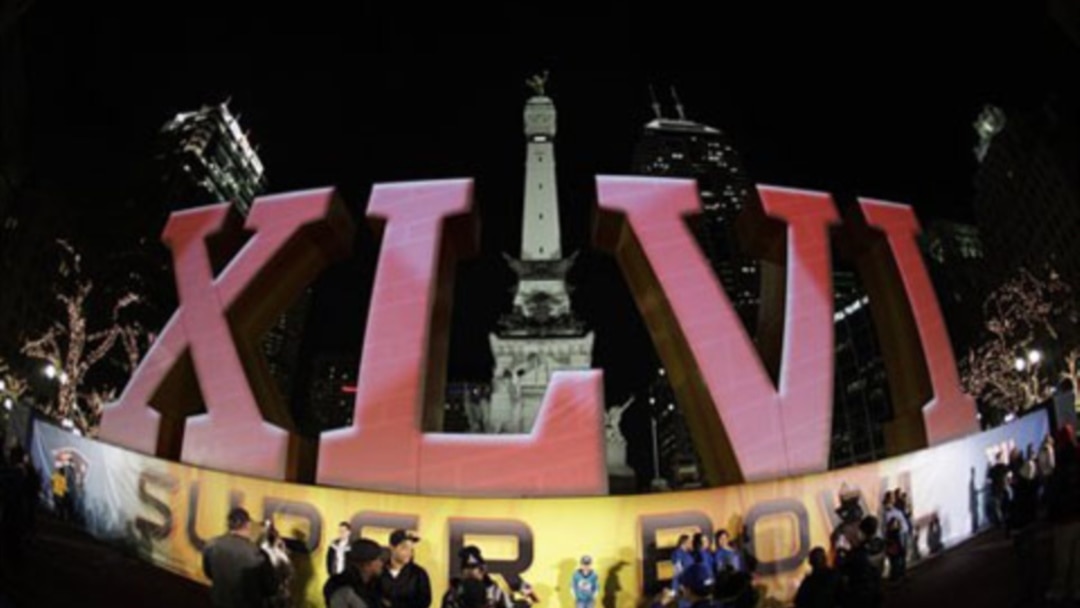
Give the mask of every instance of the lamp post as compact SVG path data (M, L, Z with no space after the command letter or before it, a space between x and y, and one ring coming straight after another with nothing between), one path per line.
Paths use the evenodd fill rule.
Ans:
M1014 361L1014 368L1016 372L1022 374L1026 372L1027 376L1023 384L1028 397L1028 403L1024 404L1025 409L1037 403L1039 399L1040 391L1040 381L1038 371L1038 367L1044 361L1043 353L1037 349L1029 349L1024 356L1017 356Z

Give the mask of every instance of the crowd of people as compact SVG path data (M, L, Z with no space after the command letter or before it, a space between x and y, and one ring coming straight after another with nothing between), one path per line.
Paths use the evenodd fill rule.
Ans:
M752 574L756 567L756 560L746 548L746 533L741 536L738 545L734 544L730 533L726 530L719 530L713 535L700 533L680 536L671 557L673 576L669 587L654 595L653 605L665 605L677 603L684 608L695 601L692 597L702 598L707 597L713 601L713 605L725 608L738 608L755 605L756 594L752 584Z
M29 457L21 447L15 446L5 456L0 452L0 575L7 575L19 566L27 544L31 539L35 529L37 499L38 495L38 474Z
M1080 447L1072 424L1064 424L1052 435L1047 435L1039 446L1029 445L1023 450L1017 447L997 453L988 473L988 514L989 521L1012 539L1026 592L1034 592L1036 576L1032 565L1041 529L1050 528L1052 564L1046 599L1053 601L1080 601Z

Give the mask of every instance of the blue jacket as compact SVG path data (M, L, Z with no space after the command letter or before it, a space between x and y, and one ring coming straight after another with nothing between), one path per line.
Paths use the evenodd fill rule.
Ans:
M715 555L715 571L719 572L729 566L735 571L739 572L743 571L742 556L735 550L721 548L717 548Z
M672 578L672 587L677 593L679 589L679 578L682 572L694 564L695 560L693 555L690 551L686 551L680 548L676 548L671 555L671 560L674 570L674 574Z
M595 600L599 591L599 583L598 576L595 570L586 575L582 570L578 569L574 573L572 582L575 599L578 602L587 602Z
M710 573L716 573L715 556L712 550L703 549L695 552L694 555L695 559L707 567Z

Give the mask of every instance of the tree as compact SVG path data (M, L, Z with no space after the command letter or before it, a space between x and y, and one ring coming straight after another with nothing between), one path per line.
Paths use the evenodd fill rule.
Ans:
M27 382L14 372L3 358L0 358L0 403L9 399L16 401L24 394L27 388Z
M989 295L983 305L985 339L982 344L970 350L961 365L962 381L967 392L988 402L991 406L1007 410L1025 409L1047 398L1052 392L1059 379L1069 378L1076 385L1077 365L1080 360L1080 319L1073 289L1050 268L1037 273L1022 269Z
M103 381L90 382L89 373L104 360L119 343L127 354L116 366L130 374L137 363L140 337L146 333L137 323L123 323L121 313L142 300L135 292L126 291L117 296L108 308L108 319L100 329L93 329L91 299L94 289L93 281L83 276L80 256L69 243L62 240L57 242L62 250L59 272L59 283L55 287L57 300L61 305L61 319L54 322L42 335L23 344L21 353L46 362L46 374L59 383L57 399L42 406L46 415L62 421L67 421L84 434L93 434L96 430L104 404L115 394L115 389Z

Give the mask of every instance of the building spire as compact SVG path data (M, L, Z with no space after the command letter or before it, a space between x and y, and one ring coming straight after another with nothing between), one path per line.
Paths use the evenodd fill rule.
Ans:
M651 99L651 105L656 118L663 119L661 105L656 95L653 85L650 82L649 87L649 91Z
M680 99L677 92L676 88L673 84L671 87L671 93L676 105L676 109L680 120L686 121L686 118L684 108Z

